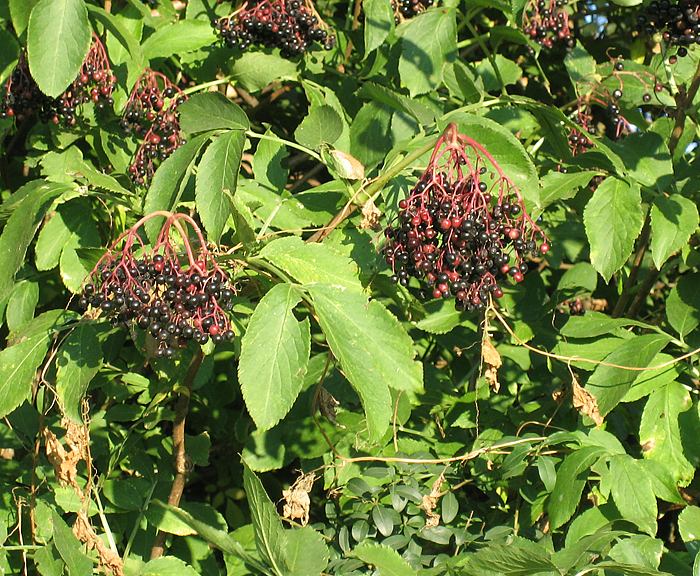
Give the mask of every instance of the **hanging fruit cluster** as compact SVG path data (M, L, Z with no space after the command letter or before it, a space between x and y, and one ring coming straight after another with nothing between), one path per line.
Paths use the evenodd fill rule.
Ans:
M527 213L520 193L489 152L472 138L459 133L455 125L450 124L438 141L427 168L406 199L400 200L398 218L385 230L386 242L384 255L393 272L392 280L408 287L411 276L429 286L434 298L456 298L456 308L462 310L484 309L491 296L498 298L503 294L500 284L508 277L520 283L528 269L527 258L548 253L550 246L545 235Z
M677 55L682 57L687 55L689 46L700 43L700 4L695 0L681 0L676 3L672 3L667 0L653 0L638 17L638 27L650 34L661 32L664 40L667 44L679 46Z
M135 183L143 186L151 179L158 165L184 143L180 133L178 107L187 97L163 74L147 69L141 76L132 90L122 117L122 126L127 132L135 135L141 142L139 147L129 168L129 173Z
M253 46L272 48L279 48L283 56L290 57L301 55L317 43L327 49L331 49L335 43L335 37L328 32L328 28L316 11L311 0L251 0L246 2L231 15L214 20L213 25L226 46L243 50Z
M234 338L226 311L231 308L235 292L226 273L220 268L211 252L207 249L202 233L194 220L187 215L156 212L143 218L118 238L93 270L80 298L80 306L91 315L105 316L117 325L133 325L149 333L158 343L157 357L173 357L176 348L184 346L191 340L203 345L211 339L215 343ZM141 235L144 224L152 219L165 217L165 222L154 244L146 246ZM196 237L196 244L189 240L188 227L192 228Z
M400 21L411 18L426 10L434 4L434 0L392 0L391 4L395 15L395 21L398 25Z
M0 118L15 118L18 122L35 115L42 121L71 126L76 124L79 107L83 104L92 101L99 110L114 105L112 96L115 81L104 46L98 37L94 34L92 43L78 75L71 85L58 98L51 98L42 93L31 75L25 53L21 53L17 64L5 85L4 95L0 104Z
M575 43L570 26L566 0L531 0L523 14L523 31L544 48L551 48L557 45L561 45L572 49Z

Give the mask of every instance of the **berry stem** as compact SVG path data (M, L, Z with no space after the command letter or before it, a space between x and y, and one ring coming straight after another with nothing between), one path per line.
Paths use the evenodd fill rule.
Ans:
M197 347L195 354L185 376L182 389L179 393L175 406L175 416L172 433L173 447L173 455L175 474L168 499L168 504L175 507L179 506L185 487L188 473L192 466L186 453L185 438L185 425L189 407L192 385L204 358L201 348ZM166 533L158 530L151 552L151 559L159 558L164 554Z
M271 141L283 144L301 151L318 161L323 163L321 156L312 150L296 143L281 138L274 135L257 133L251 130L247 130L246 135L251 138Z

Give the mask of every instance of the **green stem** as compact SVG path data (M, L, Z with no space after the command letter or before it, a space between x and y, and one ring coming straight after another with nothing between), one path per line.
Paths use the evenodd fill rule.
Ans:
M320 162L323 162L322 158L314 151L296 143L280 138L272 134L260 134L248 129L245 133L248 137L280 143L303 152Z
M182 95L189 95L206 90L212 87L230 83L232 79L232 76L226 76L226 77L208 82L188 88L182 91Z

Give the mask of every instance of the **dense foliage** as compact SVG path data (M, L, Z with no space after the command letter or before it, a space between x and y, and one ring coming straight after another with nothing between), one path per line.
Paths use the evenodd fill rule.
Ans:
M700 463L700 255L698 251L700 10L697 0L614 1L505 0L246 0L0 0L0 417L0 571L5 574L107 575L481 575L544 576L700 574L700 491L695 472Z

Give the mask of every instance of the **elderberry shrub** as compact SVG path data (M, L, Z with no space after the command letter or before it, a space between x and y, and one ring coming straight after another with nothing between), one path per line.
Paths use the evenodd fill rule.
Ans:
M193 221L186 215L177 214L169 216L154 248L145 249L139 240L138 228L150 218L143 219L114 244L125 243L120 251L111 250L102 258L91 275L90 282L84 287L79 303L82 309L107 318L115 325L126 326L132 325L149 333L158 343L157 357L173 357L176 347L184 347L190 340L204 345L211 339L215 344L234 337L226 311L230 310L235 292L226 273L218 265L202 243L199 254L194 255L186 235L182 236L187 252L186 266L169 239L170 228L175 227L181 232L183 221L193 226L201 239L201 234Z
M77 77L64 93L56 98L49 97L42 93L30 73L25 52L20 55L18 63L6 83L4 93L0 107L0 118L13 118L20 121L35 115L43 122L61 123L67 126L74 126L77 121L77 113L80 106L91 100L99 110L113 106L114 102L112 97L115 81L104 46L97 36L93 34L93 41Z
M695 0L681 0L676 3L672 3L667 0L653 0L639 16L637 22L639 29L651 34L661 32L665 42L671 45L679 45L677 55L682 57L688 55L687 47L700 42L700 4Z
M517 189L486 149L469 137L458 133L454 125L450 125L438 141L426 170L407 198L400 201L398 219L386 228L385 258L393 271L392 280L408 287L411 276L428 285L434 298L448 298L454 296L457 310L482 310L492 297L499 298L504 294L499 284L506 278L521 282L529 268L527 258L538 254L545 254L551 249L544 234L526 213L523 201Z
M302 54L315 44L319 44L329 51L335 44L335 37L327 32L327 28L316 12L310 0L262 0L246 2L231 15L213 21L213 25L226 46L245 50L251 46L259 46L269 48L279 48L284 57L293 57Z
M572 37L566 0L532 0L527 6L523 15L523 31L544 48L551 48L557 45L562 45L567 48L573 48L576 40Z
M121 122L123 129L140 139L141 143L129 168L129 173L135 183L141 185L146 184L154 174L157 166L185 142L180 133L179 116L177 108L187 97L163 74L147 69L138 80L131 93L123 114Z

